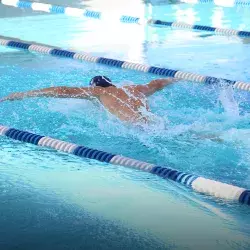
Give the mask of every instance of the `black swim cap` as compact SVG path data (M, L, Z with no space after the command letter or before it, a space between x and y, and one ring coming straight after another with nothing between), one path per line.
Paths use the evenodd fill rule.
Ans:
M92 78L90 82L91 87L92 86L106 87L115 86L110 82L112 82L108 77L104 76L96 76Z

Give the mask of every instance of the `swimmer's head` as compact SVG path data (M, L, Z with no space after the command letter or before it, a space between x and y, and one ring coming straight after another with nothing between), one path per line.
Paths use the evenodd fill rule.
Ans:
M90 86L106 87L114 86L116 85L113 85L111 80L108 77L104 76L96 76L92 78L90 82Z

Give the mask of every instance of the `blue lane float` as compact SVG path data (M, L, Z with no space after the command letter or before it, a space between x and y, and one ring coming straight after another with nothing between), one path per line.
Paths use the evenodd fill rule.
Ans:
M152 19L146 20L137 17L122 15L118 17L118 21L123 23L136 24L154 25L164 27L168 27L176 29L186 29L200 31L212 32L218 35L234 36L239 37L250 37L250 31L244 31L232 29L220 28L213 27L195 24L190 24L182 22L172 22ZM63 14L71 16L83 16L88 18L101 19L105 16L105 13L98 11L83 9L67 7L59 6L48 4L34 2L30 2L15 0L2 0L2 4L15 7L22 8L31 9L37 11L42 11L46 12L51 13ZM107 17L109 14L107 12Z
M10 48L21 49L33 52L66 58L74 59L75 60L91 62L124 69L133 70L158 75L164 77L170 77L196 82L208 84L218 84L222 83L230 85L234 88L246 91L250 91L250 83L213 77L211 76L205 76L193 73L179 71L179 70L170 69L130 62L115 59L100 57L93 56L88 53L80 53L51 46L42 44L32 43L13 38L8 37L0 36L0 45L10 47Z
M9 137L9 138L23 142L30 143L38 146L47 147L85 158L93 159L98 161L126 167L132 168L154 174L164 179L173 181L190 188L193 190L203 194L209 195L219 199L224 199L237 202L248 205L250 205L250 190L231 185L213 180L208 179L191 174L188 174L168 167L155 165L119 155L109 153L95 149L93 149L86 147L44 136L0 125L0 135Z

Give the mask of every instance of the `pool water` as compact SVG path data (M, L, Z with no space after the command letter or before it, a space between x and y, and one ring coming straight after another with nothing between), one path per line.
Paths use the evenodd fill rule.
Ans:
M102 163L18 142L1 137L0 178L0 216L1 230L0 249L44 249L49 247L55 249L202 249L250 249L250 213L248 207L198 194L170 182L142 172ZM164 126L155 125L144 131L123 124L112 117L101 107L87 100L67 99L48 99L40 98L1 103L0 124L18 129L25 130L152 163L169 166L179 170L250 189L250 156L249 93L232 89L226 86L209 86L185 81L181 81L150 97L149 102L152 112L163 119ZM0 19L1 35L13 37L91 53L102 56L224 78L249 82L249 43L248 39L220 36L205 36L210 33L122 24L108 20L102 21L32 12L1 6L0 13L5 13L5 18ZM1 97L13 92L56 86L87 86L90 79L95 75L106 75L120 86L133 83L144 84L157 77L152 75L70 60L41 55L0 47L0 69ZM155 18L168 21L174 20L213 26L249 30L249 8L224 8L212 5L164 4L160 1L145 3L138 1L107 2L93 0L84 2L73 1L72 6L86 6L121 13ZM221 140L201 139L208 135L213 135ZM65 0L50 3L70 5Z

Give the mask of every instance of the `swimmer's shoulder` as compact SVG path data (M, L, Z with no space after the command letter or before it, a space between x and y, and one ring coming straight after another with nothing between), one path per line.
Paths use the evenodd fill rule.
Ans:
M134 85L127 85L122 87L122 89L133 92L139 92L139 90L138 85L132 84Z

